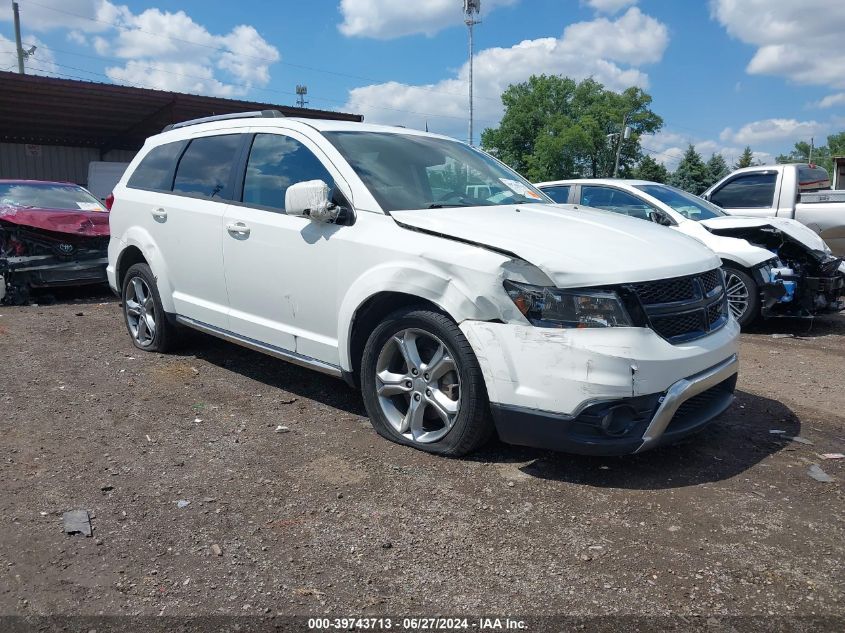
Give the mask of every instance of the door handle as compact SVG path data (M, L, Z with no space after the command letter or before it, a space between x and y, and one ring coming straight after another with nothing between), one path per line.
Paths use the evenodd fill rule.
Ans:
M248 237L251 231L251 230L245 223L241 222L233 222L226 225L227 231L231 234L236 237Z
M151 211L151 213L154 219L159 222L165 222L167 218L167 211L162 208L156 208Z

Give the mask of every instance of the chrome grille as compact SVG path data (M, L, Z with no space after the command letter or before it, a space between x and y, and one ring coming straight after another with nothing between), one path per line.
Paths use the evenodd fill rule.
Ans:
M674 344L685 342L699 338L724 326L728 321L723 273L719 268L697 275L633 284L629 287L636 295L644 311L650 327L663 338Z

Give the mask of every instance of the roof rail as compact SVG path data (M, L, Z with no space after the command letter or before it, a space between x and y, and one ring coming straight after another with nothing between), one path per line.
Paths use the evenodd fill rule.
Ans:
M278 110L264 110L260 111L255 111L239 113L234 113L204 117L168 125L161 131L163 132L204 123L225 120L249 118L283 118L286 116Z

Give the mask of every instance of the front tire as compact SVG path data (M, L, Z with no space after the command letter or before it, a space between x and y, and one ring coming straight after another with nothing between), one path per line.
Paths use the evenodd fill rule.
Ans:
M361 366L361 384L364 403L373 426L380 435L392 441L432 453L456 457L472 452L489 440L493 430L482 371L469 343L455 323L445 315L425 308L404 308L391 314L374 329L365 346Z
M725 287L730 311L739 324L743 328L752 323L760 315L760 301L758 284L747 273L737 268L729 267L724 267Z
M124 279L122 293L124 319L133 344L141 350L162 353L172 349L175 339L175 326L170 323L162 305L155 278L149 266L143 262L130 267Z

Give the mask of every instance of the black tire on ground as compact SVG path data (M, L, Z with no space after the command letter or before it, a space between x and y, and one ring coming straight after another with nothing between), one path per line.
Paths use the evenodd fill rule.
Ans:
M725 266L723 269L726 281L726 292L728 293L729 307L731 303L731 295L738 297L737 293L742 294L742 285L747 291L747 301L745 309L739 314L735 313L736 303L731 310L741 327L745 327L749 325L760 316L760 297L758 285L746 272L738 268L729 266Z
M170 322L163 308L155 277L146 262L131 265L124 278L121 297L124 319L130 338L135 346L144 351L166 353L174 348L176 341L177 330L175 325ZM150 290L151 297L154 307L155 332L149 344L144 345L140 344L133 334L127 307L127 298L130 286L135 278L140 278Z
M478 449L490 439L494 429L490 415L486 388L482 372L471 346L457 325L448 316L424 307L411 307L397 310L385 318L372 332L364 348L361 366L360 381L364 403L372 424L378 433L389 440L435 454L452 457L460 457ZM426 334L432 335L444 343L455 362L457 374L460 380L458 413L451 430L443 437L431 443L418 442L401 434L392 426L384 412L378 396L376 378L378 358L384 347L393 336L407 329L420 330Z

